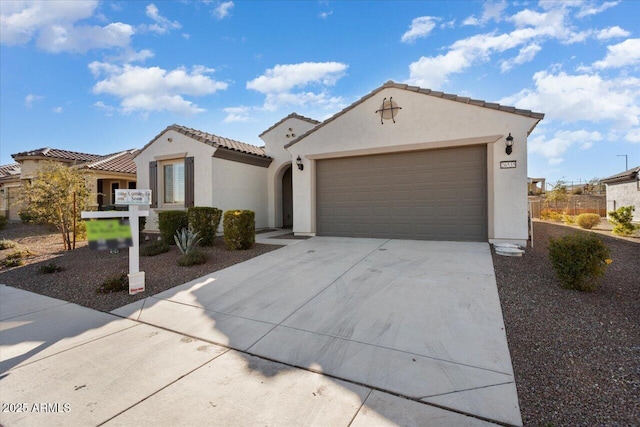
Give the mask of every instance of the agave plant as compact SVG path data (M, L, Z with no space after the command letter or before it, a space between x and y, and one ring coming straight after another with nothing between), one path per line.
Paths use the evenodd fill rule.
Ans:
M182 254L187 254L192 252L196 248L198 244L202 239L198 237L198 233L196 231L195 233L190 230L186 228L183 228L175 233L174 239L178 247Z

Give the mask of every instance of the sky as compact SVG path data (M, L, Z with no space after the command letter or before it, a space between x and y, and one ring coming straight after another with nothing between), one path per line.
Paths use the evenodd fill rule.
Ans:
M100 154L142 147L173 123L256 145L264 145L258 135L291 112L323 121L390 80L544 113L545 117L528 138L528 176L575 182L609 176L640 164L640 19L640 1L230 1L200 0L166 1L0 1L0 164L14 163L10 154L45 147Z

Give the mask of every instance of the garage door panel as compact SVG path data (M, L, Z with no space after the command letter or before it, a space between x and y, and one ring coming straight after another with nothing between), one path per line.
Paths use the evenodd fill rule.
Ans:
M317 161L317 234L322 235L439 240L462 240L487 241L486 145L435 150L321 160Z

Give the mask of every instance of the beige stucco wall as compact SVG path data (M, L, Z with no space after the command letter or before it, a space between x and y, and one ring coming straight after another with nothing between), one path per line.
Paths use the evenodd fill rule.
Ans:
M303 173L294 173L294 232L298 234L315 234L315 160L352 155L360 155L481 144L487 144L488 206L488 229L490 242L507 241L524 245L528 237L527 206L527 164L526 147L527 133L538 120L523 116L465 104L396 88L386 88L288 148L292 158L301 156L305 165ZM386 119L381 125L379 115L375 114L385 97L391 97L402 109L396 115L396 123ZM505 138L510 132L515 139L513 152L510 156L505 153ZM518 163L516 169L500 169L500 161L514 160Z
M137 188L142 189L149 189L149 161L158 161L158 209L150 209L150 215L147 219L146 230L157 231L157 212L163 210L184 209L184 205L164 204L162 194L162 164L167 161L194 157L195 206L210 206L225 210L232 209L245 209L254 210L256 214L256 228L267 228L267 208L266 183L267 169L232 161L213 158L216 148L169 129L159 137L135 158L137 169Z
M613 210L625 206L634 206L635 208L633 220L635 222L640 222L640 188L638 182L634 180L634 181L606 184L606 190L607 210Z
M283 147L293 139L285 135L290 134L301 135L317 125L298 118L292 117L285 120L276 127L259 137L265 142L265 151L267 155L274 158L268 169L267 178L267 196L268 218L268 227L282 227L282 176L289 165L293 164L292 178L294 182L300 172L295 165L295 158Z

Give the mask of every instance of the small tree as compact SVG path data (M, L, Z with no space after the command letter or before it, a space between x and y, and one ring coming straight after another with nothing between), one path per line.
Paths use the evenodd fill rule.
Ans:
M634 206L624 206L619 208L615 211L608 212L609 218L609 222L614 225L613 232L615 234L623 236L628 236L633 234L638 227L632 223L633 219Z
M39 168L35 177L23 187L21 197L24 203L24 209L36 222L50 224L56 227L61 234L65 250L75 250L74 225L80 218L80 214L87 206L90 192L84 175L80 170L55 162L45 162Z
M557 202L563 202L568 200L568 194L566 182L562 180L558 180L554 186L553 185L553 190L547 193L546 197L548 202L554 202L554 207L557 207Z

